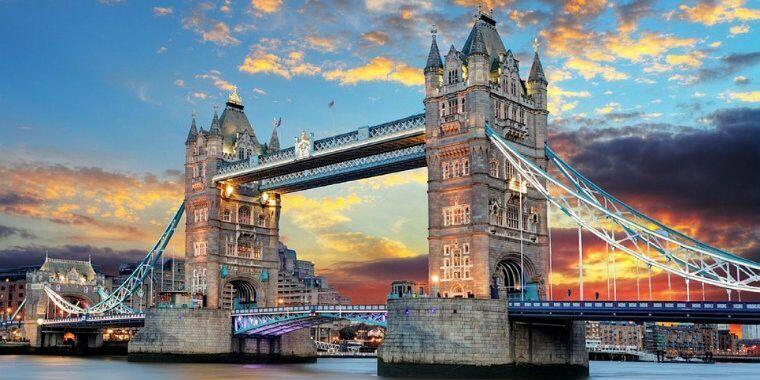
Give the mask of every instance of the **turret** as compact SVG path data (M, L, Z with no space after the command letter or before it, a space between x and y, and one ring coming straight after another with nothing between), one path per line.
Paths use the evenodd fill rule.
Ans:
M547 106L547 88L548 82L545 75L539 58L538 49L538 40L537 37L534 41L534 57L528 80L526 83L527 87L528 95L532 97L536 103L537 107L541 108L545 110Z
M425 80L426 96L431 96L435 94L442 84L443 63L440 54L436 39L437 30L434 24L431 30L432 40L427 62L424 70Z
M486 45L485 39L483 35L482 28L477 21L473 29L474 35L467 56L467 73L468 85L484 85L488 84L490 70L489 55Z
M208 134L207 153L208 156L217 157L221 157L223 150L223 138L219 119L217 111L217 107L215 105L214 109L214 113L210 129Z
M267 153L270 154L276 152L280 150L280 144L277 132L277 130L281 123L281 118L276 118L273 123L273 131L269 143L267 147Z
M188 133L188 136L185 143L186 146L190 145L190 143L195 141L197 137L198 132L197 130L195 118L195 114L193 111L192 117L191 126Z

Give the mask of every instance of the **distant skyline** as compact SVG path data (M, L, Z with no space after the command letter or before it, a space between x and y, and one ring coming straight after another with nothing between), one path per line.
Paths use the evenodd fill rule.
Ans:
M739 0L706 1L506 0L406 1L402 0L332 1L167 1L154 4L131 0L0 2L0 78L0 268L41 262L46 251L53 257L92 258L105 270L139 259L156 239L181 200L184 144L193 111L200 126L208 129L215 105L221 107L235 85L260 141L269 141L273 119L281 117L280 138L284 148L303 130L326 136L422 112L422 71L429 46L431 25L436 24L442 55L453 45L461 50L477 5L492 9L503 41L520 61L521 77L527 77L535 36L549 82L550 144L571 164L618 197L682 231L744 257L760 260L760 194L757 190L760 179L760 101L758 32L760 9L756 3ZM283 196L282 240L355 302L382 302L392 279L426 279L427 229L426 170L410 171ZM557 214L554 235L556 289L577 291L577 231ZM590 238L584 240L587 297L606 292L604 245ZM619 298L635 296L635 262L618 255ZM184 227L169 248L181 256ZM657 297L666 297L663 273L656 276ZM708 287L708 293L725 298L725 291ZM683 293L683 280L673 281L675 290ZM692 286L692 298L701 298L698 287Z

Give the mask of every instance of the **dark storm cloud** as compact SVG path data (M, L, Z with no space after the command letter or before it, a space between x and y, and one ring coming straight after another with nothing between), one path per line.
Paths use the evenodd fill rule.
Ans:
M35 235L31 233L26 229L0 225L0 240L2 240L14 236L18 236L25 239L32 239L36 237Z
M588 128L556 133L551 139L553 148L569 154L568 160L578 169L611 193L633 201L637 206L647 210L675 213L689 212L703 220L758 224L757 216L760 205L760 124L760 109L741 108L718 111L708 117L714 129L692 129L680 131L653 131L642 134L633 133L637 128L621 128L615 137L615 129L592 130Z
M708 81L723 78L733 74L746 67L749 67L760 62L760 51L745 53L738 53L730 54L721 58L719 64L714 67L700 69L697 73L698 81Z
M137 263L147 252L135 249L118 250L106 247L97 247L86 245L45 246L37 245L29 245L27 246L17 246L0 249L0 266L4 268L11 268L20 266L37 265L41 265L45 258L46 254L52 258L59 258L77 260L87 260L91 257L94 265L98 266L100 270L108 274L116 274L120 264L127 263Z

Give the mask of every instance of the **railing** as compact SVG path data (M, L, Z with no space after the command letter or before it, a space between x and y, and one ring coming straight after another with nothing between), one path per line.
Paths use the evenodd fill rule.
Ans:
M39 325L48 325L71 324L77 323L98 322L121 321L131 321L145 319L145 313L139 313L137 314L109 315L97 315L99 316L91 315L89 316L85 315L77 317L45 319L42 319L37 321Z
M649 309L672 310L727 310L756 311L760 314L760 303L726 302L694 302L672 301L648 301L644 302L640 301L508 301L508 308L575 308L579 309L588 308L629 309Z
M314 141L311 157L321 156L343 150L352 149L367 144L391 140L405 136L409 134L424 133L425 129L425 118L423 113L375 126L360 128L354 131ZM218 173L214 180L228 177L229 173L244 172L248 170L253 171L271 167L294 161L296 160L295 148L291 147L268 155L264 155L251 159L247 159L230 162L219 162L217 169Z
M346 161L324 166L265 179L261 181L260 190L268 190L306 181L324 178L352 172L356 170L362 170L379 167L391 164L425 157L425 148L421 145L411 147Z

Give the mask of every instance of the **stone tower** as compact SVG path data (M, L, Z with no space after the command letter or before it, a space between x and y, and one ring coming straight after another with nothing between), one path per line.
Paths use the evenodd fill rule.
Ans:
M429 263L429 280L435 292L447 297L466 297L471 294L479 298L505 297L529 299L543 297L548 265L548 250L546 216L546 201L524 182L486 137L485 128L487 123L523 154L531 158L545 169L547 163L543 149L547 138L546 80L536 51L528 82L520 79L518 59L503 44L491 15L479 12L461 52L452 45L442 61L433 28L433 40L424 73L425 79L426 142L428 171Z
M250 185L229 183L215 184L212 180L220 163L225 162L256 159L265 152L244 112L242 101L235 90L229 97L225 108L220 118L215 110L209 130L197 129L194 115L186 142L185 187L186 217L186 283L195 300L207 308L232 308L238 306L275 306L276 294L278 264L277 247L279 236L280 200L278 195L269 195L258 191Z

